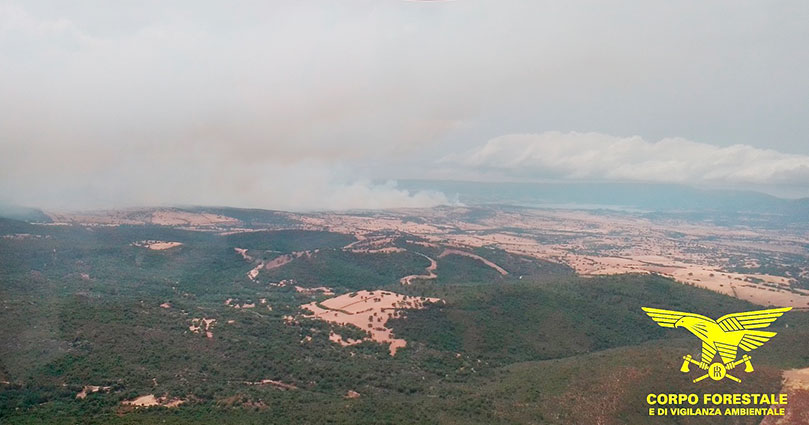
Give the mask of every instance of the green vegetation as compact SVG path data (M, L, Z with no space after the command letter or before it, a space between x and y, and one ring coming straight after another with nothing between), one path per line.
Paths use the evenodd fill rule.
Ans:
M397 280L405 275L423 273L429 262L415 251L437 258L442 250L428 248L388 254L353 253L338 249L355 239L342 234L293 230L223 235L153 226L90 227L72 226L37 226L12 220L0 220L0 234L28 234L40 236L0 240L0 382L0 421L4 424L51 423L145 424L158 423L448 423L645 423L645 393L692 389L689 379L678 372L680 355L699 351L693 337L655 326L640 310L641 305L719 314L754 308L745 302L652 276L630 275L590 279L578 278L564 267L484 248L474 251L510 271L504 278L476 259L454 255L438 259L438 279L401 287ZM297 316L300 305L325 298L248 280L245 275L253 266L232 249L237 246L255 251L319 251L260 274L260 282L294 278L300 286L329 286L340 292L377 288L447 300L388 321L396 336L409 343L392 358L386 346L370 342L344 348L327 340L331 329L350 339L362 336L360 331ZM778 388L780 368L809 366L809 314L794 312L777 321L779 335L754 355L757 373L745 377L744 387L766 392ZM146 394L165 395L186 400L179 408L125 409L120 402ZM156 252L130 243L147 239L183 242L181 247ZM194 318L216 318L211 337L188 330ZM111 387L81 400L75 397L85 384ZM267 378L297 387L288 391L270 384L252 385ZM238 303L255 303L255 308L236 309L224 303L230 297ZM699 387L705 391L729 390L725 381ZM348 390L362 394L359 398L345 399ZM754 423L760 418L748 418L734 423ZM696 418L677 423L709 423Z
M277 231L261 231L231 234L225 238L229 245L242 248L283 252L289 252L328 248L339 248L357 240L349 235L320 231L286 230Z
M436 271L438 281L442 283L461 282L469 283L490 284L502 282L505 278L499 272L477 260L469 257L457 255L448 255L437 260L438 267Z
M712 292L675 284L665 278L630 275L589 279L564 279L542 284L527 282L484 286L454 285L440 292L449 304L426 311L409 312L407 319L400 319L393 322L396 333L409 341L419 341L436 348L461 348L466 352L497 364L564 357L621 346L634 345L666 335L665 328L649 326L649 319L642 310L642 306L710 312L717 317L728 312L755 308L744 301L718 296Z
M325 249L307 256L302 256L279 268L262 272L263 277L272 281L279 281L283 279L294 279L298 285L311 287L324 286L349 290L374 289L396 284L404 275L423 273L430 262L423 257L411 252L397 253L375 253L369 254L330 249Z

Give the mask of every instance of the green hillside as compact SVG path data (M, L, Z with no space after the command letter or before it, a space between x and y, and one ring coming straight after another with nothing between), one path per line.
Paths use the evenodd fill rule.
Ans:
M72 226L36 226L5 219L0 224L5 233L39 235L0 239L0 391L1 423L483 423L642 423L647 392L693 389L689 377L679 373L679 357L698 351L698 341L680 330L661 329L642 313L640 306L655 306L716 315L755 308L742 301L645 274L581 279L564 267L488 249L474 251L511 272L504 278L480 261L452 254L438 259L437 278L403 286L397 282L403 275L423 273L430 262L418 253L439 257L440 249L374 254L351 252L339 249L354 239L337 233L294 231L249 233L225 236L153 226L88 227ZM337 327L298 315L301 305L326 298L268 284L276 279L294 279L299 286L329 286L338 293L377 288L413 295L439 297L446 301L389 321L395 336L409 343L392 358L386 346L371 342L344 348L327 340L330 330L355 339L364 335L357 328ZM776 389L781 368L809 366L809 314L792 312L776 323L779 336L755 353L756 374L746 376L743 388ZM248 247L254 255L267 251L318 250L272 270L262 270L257 283L245 275L255 264L235 253L233 247ZM125 409L120 402L146 394L186 399L178 408ZM147 239L183 242L181 246L159 252L131 244ZM215 319L211 338L189 330L195 318ZM75 398L85 385L109 386L107 390ZM708 423L661 418L653 423ZM275 380L295 389L252 383ZM725 381L700 387L709 392L730 383ZM255 304L253 308L235 309L232 304ZM349 390L359 392L359 398L345 399Z

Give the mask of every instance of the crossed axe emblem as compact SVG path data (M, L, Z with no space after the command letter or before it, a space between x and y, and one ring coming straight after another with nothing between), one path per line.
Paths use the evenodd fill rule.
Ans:
M726 378L730 379L740 384L740 379L727 373L728 370L732 370L737 366L743 363L745 364L744 372L749 373L754 371L751 361L751 357L745 353L740 359L725 364L717 362L708 365L707 363L694 360L690 354L683 357L683 363L680 369L681 372L688 373L691 362L704 370L708 371L707 373L694 379L694 383L701 381L709 377L716 381Z

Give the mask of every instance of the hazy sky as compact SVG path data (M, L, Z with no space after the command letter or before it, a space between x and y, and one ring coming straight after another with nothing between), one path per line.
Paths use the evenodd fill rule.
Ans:
M677 182L704 186L747 187L809 196L809 5L806 1L750 2L657 1L611 2L335 0L321 1L8 1L0 0L0 201L40 206L73 208L153 204L221 204L286 209L417 206L447 202L441 193L410 193L397 189L393 180L407 178Z

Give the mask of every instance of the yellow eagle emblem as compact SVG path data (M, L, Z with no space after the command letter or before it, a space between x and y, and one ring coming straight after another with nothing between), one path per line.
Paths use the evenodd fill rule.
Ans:
M775 336L777 332L758 330L767 327L792 307L735 313L722 316L717 321L698 314L644 307L642 308L659 326L667 328L685 328L699 338L702 342L700 361L694 360L690 354L683 357L682 372L689 373L689 364L694 364L709 372L693 380L698 382L708 377L718 381L726 377L740 383L740 379L726 372L743 363L746 365L745 372L752 372L753 368L750 355L745 354L737 360L738 347L747 353L761 346ZM710 363L718 352L721 362Z

